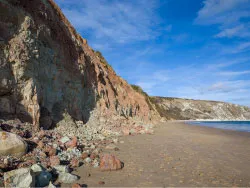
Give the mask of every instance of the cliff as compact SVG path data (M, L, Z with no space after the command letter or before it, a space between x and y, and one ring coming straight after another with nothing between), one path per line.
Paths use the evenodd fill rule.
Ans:
M211 101L199 100L184 99L178 98L151 97L151 101L155 104L157 109L161 116L169 120L195 120L199 119L220 120L250 120L250 108L243 106L222 102Z
M80 121L84 124L88 123L95 126L102 124L109 126L123 126L129 120L142 123L150 122L157 113L151 109L148 103L143 95L135 91L126 81L119 77L107 63L100 53L95 52L79 34L74 29L55 3L51 0L0 0L0 118L7 119L17 118L24 122L29 122L33 123L35 129L42 127L46 129L51 128L69 117L75 121Z

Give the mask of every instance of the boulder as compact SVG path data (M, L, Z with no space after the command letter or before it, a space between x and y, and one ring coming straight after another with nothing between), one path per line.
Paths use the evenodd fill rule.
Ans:
M109 154L105 154L101 157L100 164L100 168L103 172L104 171L119 170L120 169L123 167L122 163L116 156Z
M27 147L26 143L24 142L22 138L17 135L13 134L8 132L0 131L0 156L6 156L8 155L17 156L19 157L26 153Z
M35 178L32 176L31 171L29 168L19 168L21 169L14 170L4 173L4 177L5 187L16 187L23 188L34 187L35 185Z
M49 185L52 178L52 175L47 171L43 171L37 176L36 177L36 187L44 187Z

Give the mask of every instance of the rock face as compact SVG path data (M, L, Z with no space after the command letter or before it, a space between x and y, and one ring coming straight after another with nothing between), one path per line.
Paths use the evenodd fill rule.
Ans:
M89 121L93 113L98 115L95 117L117 117L131 118L145 121L149 121L152 117L153 112L150 108L144 96L139 93L134 91L129 84L117 75L101 56L89 47L86 40L82 38L76 32L55 3L51 0L0 0L0 118L18 118L23 121L32 122L35 128L44 127L46 130L64 119L64 114L68 114L75 120L79 120L85 123Z
M20 156L24 154L25 154L27 147L25 142L18 136L14 134L2 131L0 131L0 156L6 156L10 155L15 156Z
M174 98L152 97L151 96L151 101L155 104L157 109L161 116L166 118L170 120L193 120L202 119L223 120L250 120L250 108L238 105L228 103L212 101L196 100Z

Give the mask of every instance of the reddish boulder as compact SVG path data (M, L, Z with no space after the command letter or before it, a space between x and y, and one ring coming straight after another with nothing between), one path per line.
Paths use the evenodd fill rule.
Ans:
M120 169L123 167L122 163L116 156L109 154L105 154L101 157L100 164L100 168L103 172L104 171L119 170Z

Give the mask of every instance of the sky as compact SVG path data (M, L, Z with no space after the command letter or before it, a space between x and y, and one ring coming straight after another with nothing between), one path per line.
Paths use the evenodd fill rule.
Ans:
M72 24L93 49L100 51L116 72L131 84L135 84L141 86L149 95L156 96L174 97L223 101L250 106L250 0L55 0Z

